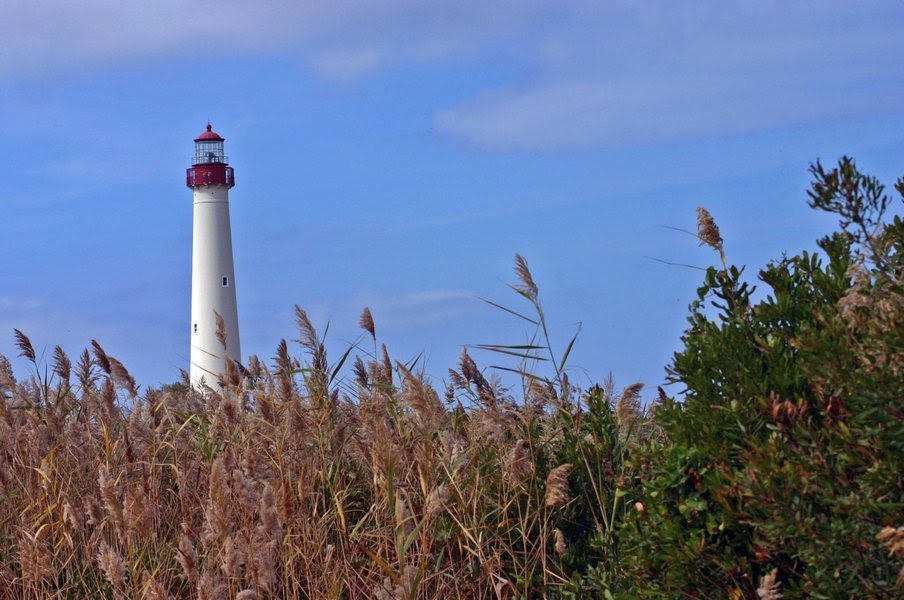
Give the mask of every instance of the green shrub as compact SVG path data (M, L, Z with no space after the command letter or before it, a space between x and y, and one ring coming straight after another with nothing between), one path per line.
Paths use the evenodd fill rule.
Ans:
M763 578L773 573L783 597L884 597L893 595L898 566L875 538L882 527L904 524L904 402L904 334L901 277L904 270L904 223L899 216L887 217L892 199L875 179L860 174L852 160L844 158L833 171L814 165L810 206L839 215L840 230L818 241L820 251L776 260L758 274L770 293L759 301L738 268L726 266L718 230L703 210L700 239L720 252L724 267L709 269L691 313L683 342L668 371L672 384L683 387L677 400L665 398L655 415L669 443L648 445L643 478L644 514L623 531L623 543L631 548L624 565L638 595L671 597L755 597ZM904 178L896 186L899 196L904 196ZM761 598L778 597L761 588Z

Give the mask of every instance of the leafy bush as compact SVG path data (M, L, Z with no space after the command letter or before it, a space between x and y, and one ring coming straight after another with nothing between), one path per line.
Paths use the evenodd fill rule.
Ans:
M778 597L760 584L768 576L774 590L782 589L784 597L876 597L893 595L897 568L875 538L882 528L904 522L904 333L902 291L904 224L899 216L887 219L892 200L877 181L861 174L849 158L832 170L814 165L810 206L839 215L841 229L818 242L821 253L805 253L773 262L758 275L770 293L759 302L738 268L725 266L721 238L707 214L702 215L700 237L723 256L723 268L710 268L692 309L682 351L676 354L668 372L671 382L684 387L681 402L666 398L655 416L669 443L649 445L643 481L645 513L623 536L632 549L629 568L635 588L650 596L757 597ZM904 197L904 180L899 180L896 191Z

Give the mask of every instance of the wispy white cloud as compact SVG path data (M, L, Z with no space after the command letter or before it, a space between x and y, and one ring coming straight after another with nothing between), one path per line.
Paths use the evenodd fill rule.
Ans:
M534 0L496 2L491 6L484 2L393 0L362 2L350 0L310 0L302 3L288 0L254 3L237 0L201 0L189 3L169 0L150 2L123 2L51 0L4 6L0 25L0 78L16 75L68 72L69 68L145 62L165 58L192 61L223 58L247 53L293 52L302 56L306 63L327 76L345 78L369 71L381 56L388 64L448 57L450 53L465 52L493 36L504 35L506 27L531 19L541 3Z
M369 306L372 310L379 327L395 330L404 330L414 327L434 326L456 319L477 308L479 304L474 293L457 290L439 290L422 290L399 294L362 293L357 300L356 306Z
M325 80L344 84L397 65L466 59L476 69L490 67L502 57L516 64L521 77L450 106L438 107L434 122L437 133L483 149L541 151L616 147L692 137L739 133L841 118L865 118L902 109L904 99L904 5L895 1L751 2L582 2L554 3L532 0L488 2L392 0L365 2L346 0L277 1L262 3L227 0L119 2L53 0L5 6L0 24L0 79L64 74L114 65L141 65L163 60L201 61L233 56L290 54Z
M487 150L557 151L591 148L614 148L649 143L757 131L848 118L861 119L895 113L904 107L904 63L897 59L904 51L904 20L883 19L880 15L828 3L802 10L796 5L725 3L719 7L701 4L693 11L679 5L659 7L658 11L635 10L593 14L566 37L553 30L537 48L537 72L525 81L494 89L434 114L436 131Z
M311 60L311 65L318 73L331 80L342 83L347 83L355 80L367 73L374 71L380 64L380 56L375 49L356 50L325 52L314 56Z
M45 301L37 298L22 298L7 296L0 296L0 313L20 314L26 312L36 310L46 305Z

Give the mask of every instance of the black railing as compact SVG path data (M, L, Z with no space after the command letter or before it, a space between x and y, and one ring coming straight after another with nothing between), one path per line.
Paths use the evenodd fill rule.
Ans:
M193 166L201 164L228 164L228 157L223 155L218 156L216 155L212 155L201 157L196 155L192 157L191 162Z

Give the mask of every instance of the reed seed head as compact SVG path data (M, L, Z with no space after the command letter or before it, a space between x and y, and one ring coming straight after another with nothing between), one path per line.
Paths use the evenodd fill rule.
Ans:
M774 569L769 573L761 578L758 589L756 591L759 600L781 600L782 596L780 583L777 581L778 569Z
M720 250L723 242L719 229L712 216L707 209L701 206L697 208L697 223L698 235L701 245L707 245L716 250Z
M515 286L515 289L532 300L536 300L538 296L538 288L533 279L526 260L521 254L515 254L515 265L514 269L520 283Z
M553 530L554 543L554 547L555 551L558 556L564 556L567 550L567 547L564 534L561 530L557 528Z
M367 307L365 307L362 312L359 322L359 326L363 329L370 333L371 337L375 340L375 326L373 318L370 309Z
M569 487L568 476L572 468L571 464L565 463L551 470L547 478L546 485L545 504L547 508L558 508L566 504L569 499L568 489Z

